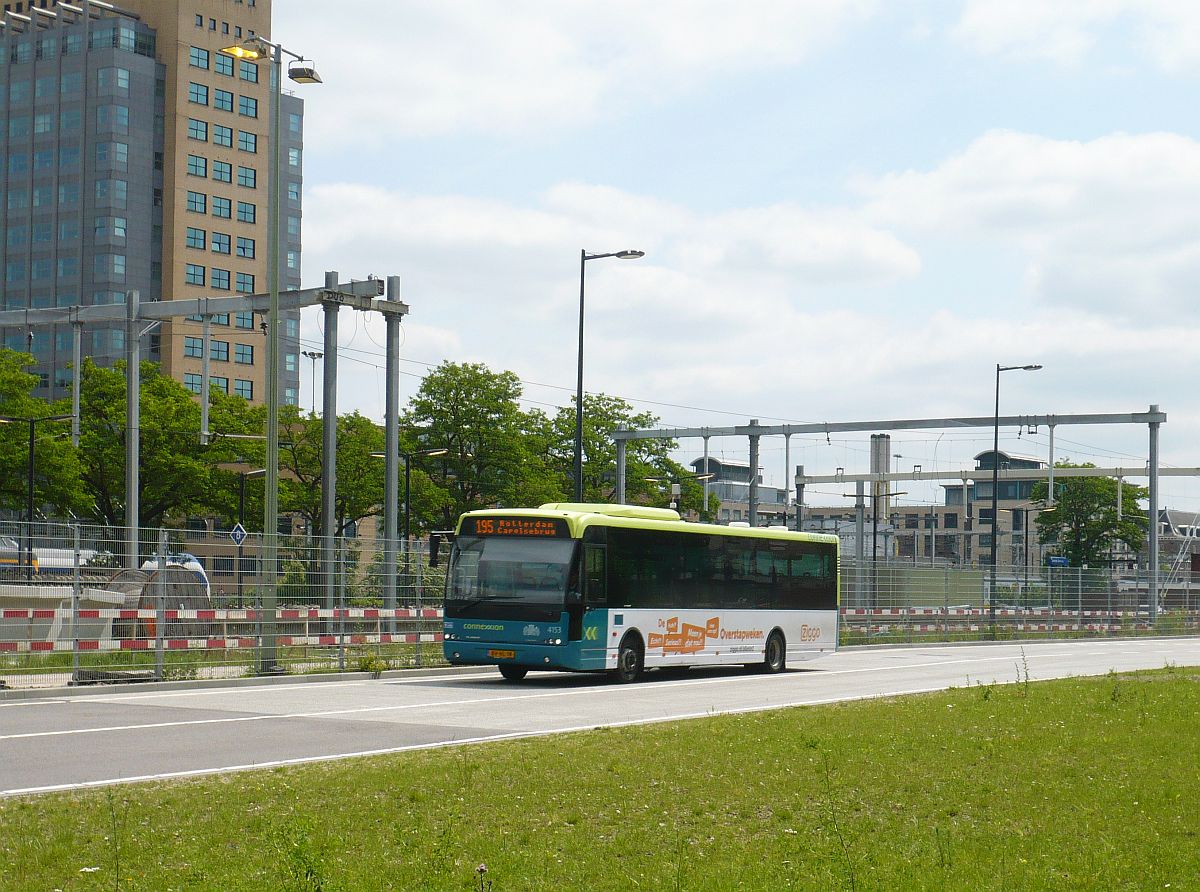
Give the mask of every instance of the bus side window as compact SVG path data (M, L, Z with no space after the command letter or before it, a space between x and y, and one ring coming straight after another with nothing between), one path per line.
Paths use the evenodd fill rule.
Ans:
M601 606L607 604L606 569L606 551L605 546L585 545L584 549L585 569L585 595L588 604L592 606Z

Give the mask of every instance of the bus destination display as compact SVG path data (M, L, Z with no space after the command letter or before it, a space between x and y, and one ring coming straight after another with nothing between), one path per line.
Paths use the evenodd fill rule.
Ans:
M463 518L462 535L518 537L529 538L570 538L568 524L564 520L554 519L541 519L510 517L483 518Z

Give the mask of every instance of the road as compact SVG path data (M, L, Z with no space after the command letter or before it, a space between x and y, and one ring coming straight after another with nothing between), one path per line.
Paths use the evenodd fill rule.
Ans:
M170 691L95 690L54 698L0 702L0 796L77 789L114 783L154 780L580 730L930 691L971 684L1045 679L1176 665L1200 665L1200 638L1067 641L1009 644L849 649L775 676L716 669L647 676L644 682L616 685L593 675L533 674L520 684L505 683L494 670L386 679L257 683L221 688L185 687Z

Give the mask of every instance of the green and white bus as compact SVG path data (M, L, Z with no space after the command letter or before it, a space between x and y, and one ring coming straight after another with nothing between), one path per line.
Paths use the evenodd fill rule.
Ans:
M451 665L497 665L505 679L518 682L531 670L609 671L619 682L635 681L646 668L745 664L780 673L789 660L803 660L836 650L838 633L839 567L837 537L776 529L735 527L683 522L674 510L607 504L552 503L536 509L485 510L463 514L456 529L447 578L444 611L444 652Z

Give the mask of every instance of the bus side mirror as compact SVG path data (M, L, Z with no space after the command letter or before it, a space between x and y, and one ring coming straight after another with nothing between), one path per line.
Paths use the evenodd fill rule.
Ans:
M442 538L446 539L448 543L452 543L454 538L454 531L433 531L430 535L429 564L430 568L436 568L439 564L439 554Z

